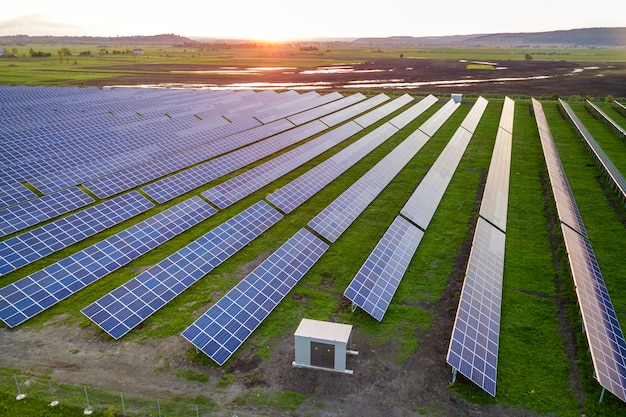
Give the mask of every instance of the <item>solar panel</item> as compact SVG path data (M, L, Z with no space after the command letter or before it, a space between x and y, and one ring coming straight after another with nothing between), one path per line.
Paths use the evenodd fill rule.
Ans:
M88 318L115 339L119 339L147 318L261 234L279 221L283 216L266 203L261 201L250 207L140 274L136 277L102 297L82 310Z
M593 137L568 104L561 99L558 100L581 137L584 141L590 151L594 156L606 175L608 179L621 197L623 202L626 203L626 179Z
M439 100L431 94L430 94L424 98L410 108L398 115L389 121L390 125L391 124L399 129L403 128L437 102Z
M379 321L381 321L424 234L422 231L400 216L397 216L389 228L368 257L346 289L344 295L354 303Z
M66 213L94 202L94 199L89 196L77 187L72 187L67 189L31 200L15 206L10 207L0 211L0 218L2 221L0 224L0 236L10 234Z
M465 278L451 337L447 358L449 364L491 395L495 397L498 353L503 271L504 265L505 233L479 217L475 233Z
M300 113L289 116L286 119L298 126L316 119L359 102L365 99L365 95L358 93L347 97L321 105L321 106L310 109Z
M401 210L401 214L424 230L427 228L435 213L469 143L472 137L472 130L468 130L468 127L475 126L483 115L487 102L481 97L474 105L439 156Z
M358 124L364 128L368 127L397 110L406 105L414 100L410 95L404 94L391 102L383 105L353 120Z
M0 275L5 274L60 250L147 210L155 206L149 200L137 192L132 192L94 206L4 241L0 242Z
M626 402L626 343L616 314L594 253L588 240L565 225L562 225L562 229L580 308L596 378L599 384L622 400Z
M429 139L427 135L418 130L413 133L377 164L308 223L311 228L323 236L331 242L335 242L339 237L366 208Z
M182 336L219 365L223 365L289 292L327 250L328 245L305 229L301 229L248 275L183 332Z
M540 102L534 99L532 100L536 121L538 125L541 143L556 204L559 219L582 235L587 237L587 233L583 221L577 206L564 170L561 163L553 138Z
M323 117L319 119L330 127L332 127L356 116L374 107L375 107L390 99L386 94L382 93L366 100Z
M349 146L268 196L267 200L286 213L289 213L314 195L382 143L399 130L389 124L385 123Z
M297 143L326 129L326 125L318 121L314 121L292 129L264 140L178 173L146 186L141 189L157 201L162 203L207 183L217 178L268 156L280 150Z
M506 232L507 211L511 156L513 119L514 109L514 101L506 97L500 120L500 125L497 132L496 139L493 151L480 210L480 215L497 227Z
M36 198L37 196L34 192L29 189L22 184L18 182L8 182L0 185L0 208L8 207L17 204Z
M285 120L279 120L265 125L211 140L207 143L160 158L84 183L85 187L102 199L132 188L217 156L234 150L288 129L292 128L293 124ZM211 137L210 133L204 134Z
M14 327L87 286L200 222L217 211L199 197L194 197L153 216L133 226L11 284L0 289L0 319L10 327Z
M574 283L596 377L600 385L611 392L623 401L626 401L626 343L615 311L611 301L596 258L586 234L584 225L563 169L540 102L533 99L533 104L545 158L561 223L561 227Z
M207 199L223 209L238 201L307 162L359 132L362 128L354 122L349 122L337 128L326 133L245 172L202 193Z

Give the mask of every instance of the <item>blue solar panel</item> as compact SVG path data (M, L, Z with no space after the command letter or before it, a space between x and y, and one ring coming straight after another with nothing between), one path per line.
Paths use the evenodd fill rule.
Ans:
M119 339L151 315L250 242L279 221L283 216L265 202L257 203L153 266L125 284L119 287L83 309L82 313L115 339Z
M73 187L58 192L37 198L15 206L10 207L0 211L0 237L9 234L69 212L77 208L83 207L93 202L95 200L78 188Z
M85 187L101 198L107 197L140 185L209 159L255 142L259 140L293 127L287 120L279 120L272 123L233 134L223 138L218 138L207 143L199 146L144 163L85 183Z
M284 153L277 157L245 172L202 193L207 199L223 209L236 202L314 158L360 131L362 128L353 122L349 122L289 151Z
M10 327L14 327L103 277L212 215L217 211L198 197L194 197L149 218L125 230L114 235L11 284L0 289L0 319Z
M412 134L377 164L308 223L310 227L330 241L335 242L339 237L378 195L400 171L430 138L418 130Z
M576 203L561 163L540 102L533 98L533 105L549 175L561 223L561 227L569 260L570 268L574 281L579 305L588 342L596 378L601 386L611 392L623 401L626 401L626 343L605 283L590 243Z
M379 321L381 321L424 234L421 230L398 215L350 283L344 293L345 296Z
M589 241L566 225L561 226L564 238L581 313L595 372L595 377L602 386L622 400L626 402L626 343L624 336L593 250Z
M318 120L277 135L189 169L143 187L142 190L157 201L162 203L229 173L259 160L287 147L297 143L326 129L325 125Z
M505 235L506 234L479 217L476 229L460 300L450 342L447 358L449 364L494 397L496 393L496 382L502 289L502 280L504 265Z
M134 191L89 208L4 241L0 242L0 275L10 272L82 240L147 210L155 206L138 192Z
M182 336L217 363L222 366L326 251L329 246L305 229L301 229L214 305L183 332Z
M36 198L37 196L34 192L29 189L22 184L18 182L7 182L3 184L0 184L0 208L8 207L17 204Z

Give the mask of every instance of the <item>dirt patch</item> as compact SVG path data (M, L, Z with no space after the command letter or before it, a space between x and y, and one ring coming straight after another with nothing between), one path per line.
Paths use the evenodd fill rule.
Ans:
M219 73L221 66L184 64L138 64L121 67L107 67L98 69L125 70L126 75L89 81L85 84L95 86L120 85L225 86L245 85L249 83L275 85L275 89L280 90L283 83L289 83L319 86L320 92L324 89L341 90L358 88L372 90L390 90L397 89L407 92L414 92L442 94L447 93L498 94L532 96L549 96L557 94L563 97L574 95L600 97L611 95L615 97L626 97L626 63L603 63L590 67L588 63L581 63L566 61L510 60L494 63L494 69L469 69L467 61L422 59L406 57L377 59L363 58L363 63L351 65L352 71L321 71L317 68L297 68L286 71L269 71L258 74L242 73L225 75ZM244 70L247 68L228 65L231 70Z

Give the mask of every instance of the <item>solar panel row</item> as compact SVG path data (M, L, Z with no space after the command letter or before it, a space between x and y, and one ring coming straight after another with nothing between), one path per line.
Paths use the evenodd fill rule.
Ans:
M533 99L533 106L549 176L555 196L559 195L559 199L555 199L559 216L563 213L567 219L561 218L561 226L582 318L596 377L600 385L622 400L626 402L626 344L623 333L596 258L586 234L580 233L575 226L580 225L585 231L580 214L563 168L540 101Z
M194 197L159 213L129 228L15 282L0 289L0 319L10 327L16 326L103 277L212 215L217 211L198 197Z
M248 275L192 324L183 331L182 336L219 365L223 365L325 252L328 248L327 244L305 229L301 229Z
M328 126L332 127L356 116L375 107L390 99L386 94L382 93L351 106L325 116L319 119Z
M202 193L207 199L222 209L229 206L307 162L359 132L362 128L354 122L349 122L326 133L249 170Z
M297 126L306 123L347 107L359 102L365 99L365 96L360 93L357 93L323 105L322 105L288 117L286 118Z
M370 126L397 110L415 100L408 94L404 94L396 99L373 110L361 116L356 118L354 121L362 127L365 128Z
M175 153L169 155L165 158L158 158L140 165L134 166L85 183L85 187L102 199L107 197L143 184L225 153L232 151L293 127L293 125L285 120L280 120L275 122L230 135L223 138L218 138L208 143Z
M402 217L398 215L372 251L344 292L344 296L381 322L384 315L424 234L421 230Z
M219 177L250 164L323 131L328 127L319 121L313 121L259 142L183 171L141 188L143 191L158 202L162 203L207 183Z
M477 224L465 278L454 324L446 362L494 397L496 393L496 384L502 285L502 278L504 266L505 234L500 230L479 217Z
M154 207L153 203L135 191L99 204L4 241L0 242L0 275L5 274L73 244Z
M515 102L506 96L504 103L480 209L480 214L474 236L463 287L461 293L447 356L447 361L453 368L455 375L457 370L491 395L496 396L496 382L502 289L504 263L506 220L507 214L514 111Z
M119 339L201 278L280 220L283 216L264 202L259 202L230 219L140 274L131 280L102 297L82 310L87 317L115 339Z
M608 126L612 128L619 136L622 140L626 139L626 130L607 114L603 111L595 104L588 100L585 102L592 107L602 118Z
M24 229L39 223L61 215L94 202L94 199L89 196L77 187L72 187L65 190L37 198L31 200L11 207L0 210L0 219L2 219L0 226L0 236L4 236Z
M421 226L425 230L435 212L468 144L472 134L463 125L477 125L487 105L487 101L481 96L474 105L441 154L401 210L401 214L414 223L410 222L403 217L398 216L382 237L344 292L344 296L352 301L354 306L358 306L378 320L381 321L390 304L392 298L395 293L424 234L417 226Z
M611 184L614 187L621 198L623 203L626 204L626 180L623 175L604 151L568 104L560 98L559 100L560 104L565 110L571 121L591 152L599 163Z
M400 171L405 166L430 138L420 127L377 164L308 223L310 227L331 242L335 242L339 237ZM451 100L443 106L423 124L429 132L435 133L436 131L459 106Z

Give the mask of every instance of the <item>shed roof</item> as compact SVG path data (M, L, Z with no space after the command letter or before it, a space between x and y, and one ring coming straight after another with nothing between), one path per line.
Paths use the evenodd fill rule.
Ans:
M307 337L324 340L334 341L348 343L352 327L352 325L314 320L303 318L300 323L293 336Z

